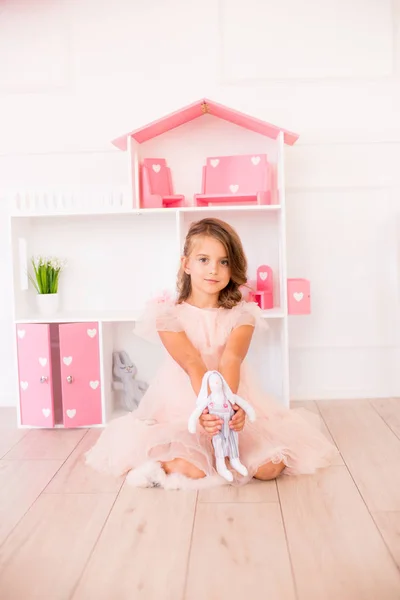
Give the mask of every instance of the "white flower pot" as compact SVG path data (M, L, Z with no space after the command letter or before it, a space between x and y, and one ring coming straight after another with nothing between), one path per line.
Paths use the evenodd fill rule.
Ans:
M59 293L53 294L37 294L36 299L37 308L39 313L43 316L49 316L53 315L58 311L59 305Z

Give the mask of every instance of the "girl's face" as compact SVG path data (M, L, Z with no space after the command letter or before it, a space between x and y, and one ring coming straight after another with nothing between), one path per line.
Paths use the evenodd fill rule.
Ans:
M217 300L220 292L228 285L231 273L228 258L223 244L214 238L207 236L200 236L194 239L189 257L183 257L183 266L186 273L190 275L191 279L192 293L197 294L212 296Z

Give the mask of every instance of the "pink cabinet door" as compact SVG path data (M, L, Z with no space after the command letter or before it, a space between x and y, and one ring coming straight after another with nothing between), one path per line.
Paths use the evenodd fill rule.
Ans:
M71 323L59 325L60 355L63 413L63 421L65 427L87 426L102 423L100 373L98 323Z
M17 339L18 373L21 420L21 425L43 427L54 427L53 395L51 353L50 348L50 328L48 324L18 324L16 333Z

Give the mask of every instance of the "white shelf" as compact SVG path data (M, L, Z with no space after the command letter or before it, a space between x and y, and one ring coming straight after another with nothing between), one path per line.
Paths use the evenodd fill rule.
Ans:
M262 316L267 319L280 319L285 317L285 314L283 309L279 307L275 307L275 308L267 310L263 310L262 312Z
M120 215L124 216L129 215L138 214L138 212L131 209L126 210L116 210L76 211L45 211L41 212L27 211L12 212L10 215L11 219L26 218L30 218L61 217L86 217L101 216ZM150 212L148 211L140 211L143 212Z
M15 319L15 324L42 323L47 323L92 322L102 322L106 323L119 322L137 322L145 309L128 311L88 311L60 312L47 318L33 315ZM268 310L262 310L262 316L266 319L280 319L285 317L284 310L278 307Z
M190 207L184 207L176 209L177 211L182 212L206 212L210 211L221 212L238 211L271 212L278 212L282 207L278 204L272 204L270 205L225 205L197 207L196 206Z
M67 212L65 211L47 211L43 212L25 211L11 212L11 219L26 218L65 217L82 217L105 216L117 215L126 216L130 215L161 214L191 213L214 212L246 212L244 211L267 213L271 212L274 213L281 211L281 206L277 204L273 205L230 205L210 206L200 207L192 206L173 208L139 209L116 210L82 211Z
M278 398L284 405L289 405L288 342L287 328L285 206L283 171L283 133L275 140L261 140L256 135L232 136L234 146L224 127L217 135L209 135L205 144L203 128L194 152L187 157L180 138L155 138L154 144L143 145L140 156L135 150L128 156L129 186L113 189L81 186L77 189L22 192L16 202L9 204L9 223L12 248L14 303L14 322L17 329L28 329L28 324L98 323L102 424L127 413L122 407L120 394L112 388L112 371L113 351L124 348L138 368L138 378L151 383L164 356L163 348L149 347L133 332L144 312L147 300L167 290L174 290L184 240L191 223L204 217L217 217L226 221L239 233L247 256L249 280L254 280L259 266L267 263L274 273L274 302L280 306L262 312L262 316L269 325L268 340L261 339L249 350L249 358L266 392ZM273 199L277 204L268 205L246 204L212 204L208 206L189 205L171 208L140 208L139 203L138 157L165 156L173 171L176 189L181 191L190 203L194 190L200 190L200 168L205 156L223 155L227 153L249 153L255 151L268 153L277 170ZM61 281L62 304L59 312L49 317L39 314L34 302L34 292L27 278L30 267L30 257L38 254L59 256L68 260L68 267ZM209 127L215 128L214 120Z
M133 322L137 321L143 311L139 310L123 311L95 311L86 311L61 311L47 318L38 316L34 314L21 318L16 319L14 323L52 323L85 322L89 322L93 321L100 322Z

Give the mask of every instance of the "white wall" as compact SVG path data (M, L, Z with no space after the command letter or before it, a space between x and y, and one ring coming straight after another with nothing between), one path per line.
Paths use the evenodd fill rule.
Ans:
M290 320L292 397L301 398L388 396L400 394L399 292L398 287L400 188L400 0L303 0L246 0L148 0L115 0L106 4L93 0L75 2L3 0L0 9L0 195L11 188L38 187L86 183L120 186L126 183L125 155L109 146L114 137L197 99L206 96L300 133L300 140L287 153L288 252L289 276L308 276L312 282L313 314ZM0 298L0 404L14 404L10 279L7 210L3 200L0 204L0 275L5 291Z

